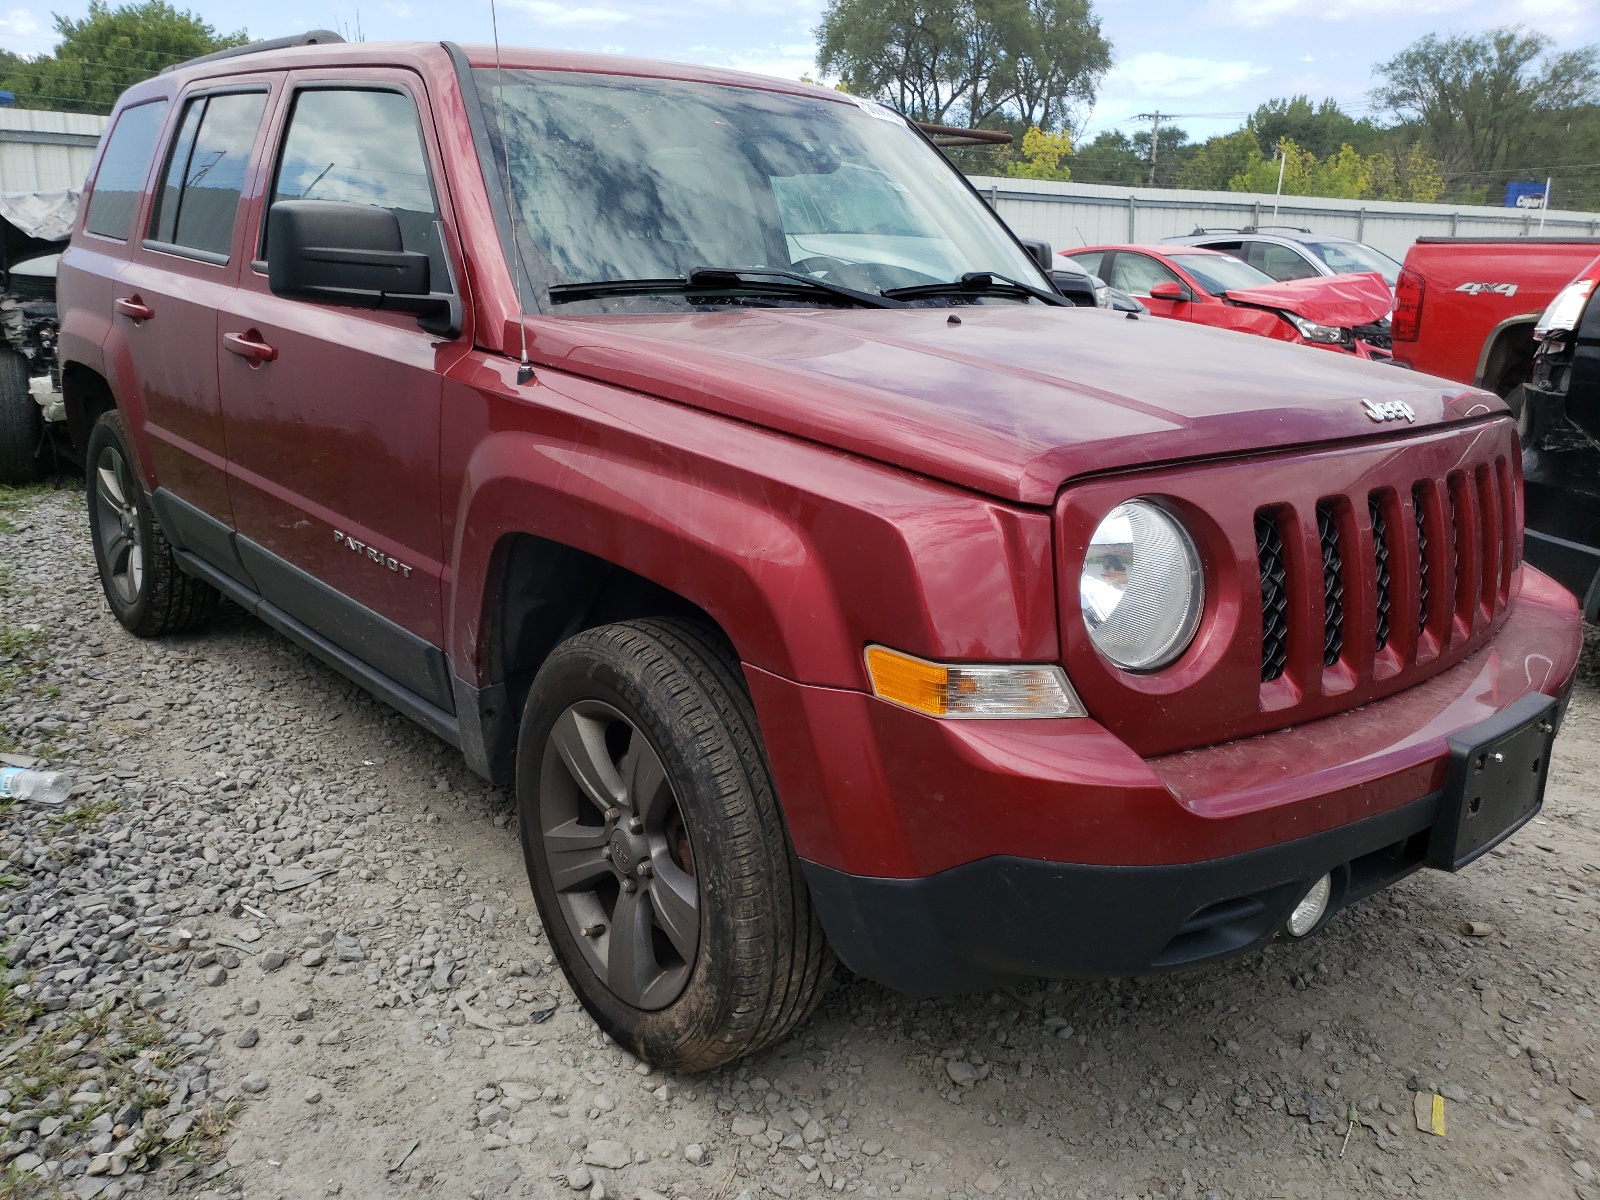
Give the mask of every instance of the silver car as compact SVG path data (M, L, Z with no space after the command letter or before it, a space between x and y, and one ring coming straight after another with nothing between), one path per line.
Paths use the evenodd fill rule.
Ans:
M1225 252L1242 259L1276 280L1285 281L1319 275L1328 276L1374 272L1381 274L1392 290L1396 285L1401 264L1374 248L1358 241L1336 236L1315 234L1308 229L1286 226L1247 227L1240 229L1196 229L1194 234L1163 238L1164 243L1192 245Z

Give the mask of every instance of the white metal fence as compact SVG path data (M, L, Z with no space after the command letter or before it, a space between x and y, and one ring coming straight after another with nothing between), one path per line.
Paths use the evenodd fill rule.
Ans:
M1043 239L1059 250L1086 245L1157 241L1164 237L1191 233L1199 226L1234 228L1275 224L1307 228L1317 233L1355 238L1401 260L1412 243L1421 236L1600 236L1600 213L1525 210L1476 206L1351 200L1293 196L1276 200L1272 195L1121 187L974 176L971 181L1019 236Z
M106 116L0 107L0 192L53 191L83 186L100 135L108 122Z

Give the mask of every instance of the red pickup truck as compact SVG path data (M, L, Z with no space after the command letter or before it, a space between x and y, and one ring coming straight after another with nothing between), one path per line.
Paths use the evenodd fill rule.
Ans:
M515 796L531 891L573 991L606 1032L654 1064L687 1071L722 1064L783 1037L815 1006L834 962L917 995L990 987L1014 977L1119 975L1191 965L1320 929L1338 910L1424 866L1459 870L1532 818L1581 645L1571 596L1520 561L1519 451L1512 417L1492 393L1311 348L1071 304L926 137L890 109L824 88L729 72L600 56L442 44L300 45L297 38L193 61L122 93L60 271L62 386L88 466L87 516L107 602L128 631L149 638L197 627L225 595L427 727Z
M1600 249L1600 239L1567 237L1472 238L1422 237L1409 249L1396 288L1392 329L1394 361L1399 365L1507 395L1526 380L1535 353L1534 327L1545 307Z

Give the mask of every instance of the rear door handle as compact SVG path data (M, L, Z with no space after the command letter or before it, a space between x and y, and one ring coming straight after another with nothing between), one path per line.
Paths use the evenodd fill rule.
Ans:
M137 322L152 319L155 315L154 310L144 303L136 294L132 297L119 297L114 300L114 308L116 312Z
M252 366L276 360L277 348L261 340L259 332L252 330L247 333L225 333L222 339L224 347L228 351L249 361Z

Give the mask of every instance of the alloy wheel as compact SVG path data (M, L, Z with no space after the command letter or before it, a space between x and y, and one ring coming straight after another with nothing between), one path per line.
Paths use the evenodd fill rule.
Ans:
M97 530L104 561L113 587L124 604L131 605L137 602L143 585L145 565L143 544L136 501L138 487L128 462L116 446L106 446L101 451L95 465L95 474Z
M700 899L692 849L680 808L659 755L641 730L616 708L598 700L586 700L569 706L552 726L542 758L539 798L540 841L560 911L591 969L620 1000L642 1010L658 1010L672 1003L685 989L693 970L700 937Z

